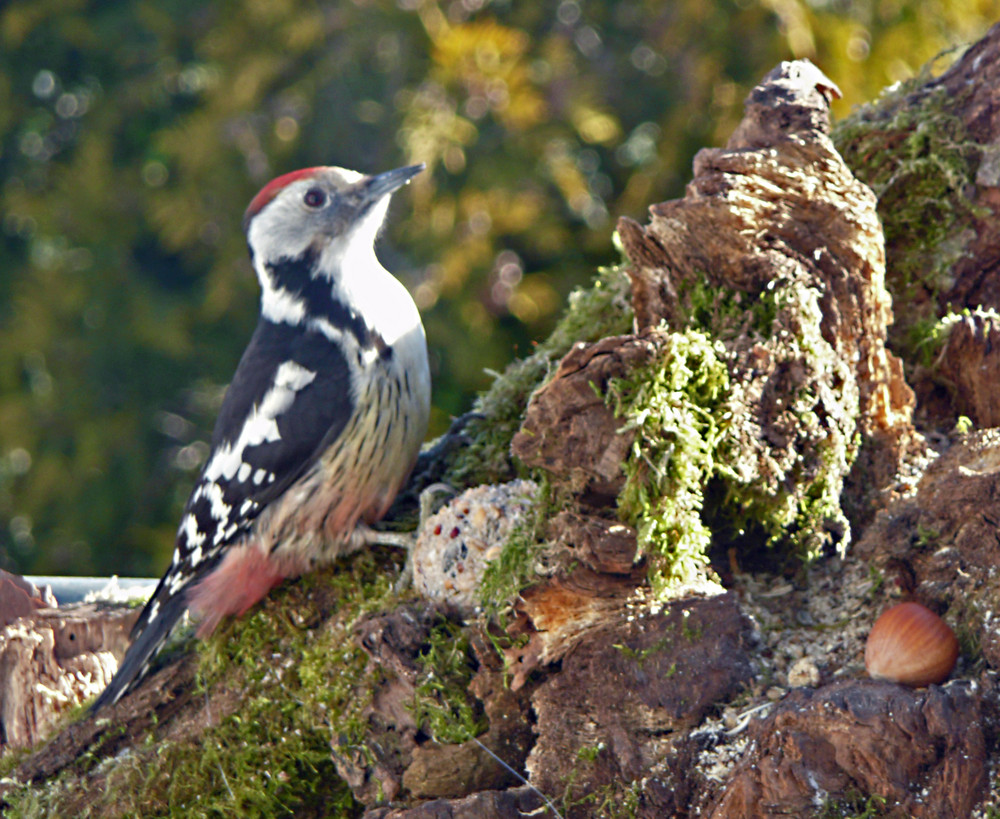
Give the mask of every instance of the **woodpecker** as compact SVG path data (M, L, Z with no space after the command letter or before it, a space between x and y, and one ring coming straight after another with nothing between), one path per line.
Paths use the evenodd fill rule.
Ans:
M336 167L314 167L285 174L268 183L250 202L243 220L251 261L261 287L260 320L227 390L213 433L210 453L185 507L171 564L133 627L131 644L116 675L91 707L92 713L117 701L146 675L150 663L186 610L200 620L196 634L207 637L226 615L241 615L279 582L377 539L368 527L385 513L413 466L428 426L430 379L424 331L417 308L404 286L377 261L373 244L384 221L391 195L425 167L414 165L371 176Z

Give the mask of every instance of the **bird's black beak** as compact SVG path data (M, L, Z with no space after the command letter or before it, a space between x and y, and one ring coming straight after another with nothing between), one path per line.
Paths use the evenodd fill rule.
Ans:
M376 200L399 189L426 167L424 163L399 168L366 178L361 184L366 199L370 201Z

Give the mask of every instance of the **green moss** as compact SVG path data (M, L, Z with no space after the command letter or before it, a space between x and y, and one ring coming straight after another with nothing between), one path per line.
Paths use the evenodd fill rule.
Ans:
M940 534L937 530L926 527L918 522L917 527L917 539L915 544L917 549L925 551L933 547L935 547Z
M580 747L577 752L577 759L591 764L595 762L600 754L606 749L606 745L602 741L593 746Z
M634 649L627 645L619 643L611 646L622 654L622 656L631 661L641 668L642 668L651 657L672 647L674 643L672 635L667 634L660 638L656 643L643 649L638 650Z
M868 574L871 585L867 595L868 599L875 599L884 584L886 580L885 574L879 567L874 564L869 564L868 570Z
M683 290L688 326L699 329L724 342L728 342L740 336L763 340L772 336L784 293L780 287L771 286L756 294L746 293L727 286L720 287L712 282L711 277L703 273L695 277Z
M545 546L542 529L544 524L560 506L553 488L546 478L541 475L532 504L521 522L513 528L504 543L498 556L487 565L482 575L478 591L479 601L488 620L503 620L505 613L519 592L537 580L536 568Z
M367 549L336 567L285 585L244 618L225 624L199 651L198 685L205 698L205 729L189 739L171 739L171 723L153 727L145 741L133 741L128 752L109 759L98 743L73 767L41 787L24 787L7 797L12 804L4 816L21 817L74 815L84 793L90 815L111 816L357 816L362 810L337 774L331 753L365 756L366 721L363 714L381 674L351 638L353 626L362 615L385 605L391 594L389 558Z
M719 445L726 422L722 415L723 400L729 384L724 347L700 331L665 334L661 353L651 364L609 384L606 400L623 423L622 432L634 432L634 441L624 466L626 481L618 500L620 518L637 528L639 553L649 555L651 564L650 580L655 590L663 592L677 584L690 581L707 562L706 554L712 533L700 515L704 505L704 488L715 470Z
M30 752L30 749L18 748L6 750L3 757L0 760L0 782L10 779L19 765Z
M516 468L510 456L510 442L522 423L524 410L531 395L550 375L555 364L579 341L594 341L607 336L628 332L631 327L632 317L629 280L620 267L602 268L590 287L576 291L570 296L567 309L548 339L540 343L532 355L513 363L496 379L489 390L477 399L474 410L478 417L472 418L465 431L470 443L459 449L444 478L456 488L509 480L515 476Z
M857 452L858 392L854 374L822 334L821 289L805 276L774 280L759 293L741 293L714 283L709 275L676 284L684 315L674 332L660 331L660 353L650 363L611 383L606 401L623 421L623 431L636 433L625 467L626 483L618 499L620 517L638 529L640 550L651 555L651 582L661 594L694 578L706 563L709 544L761 542L769 546L782 546L810 561L831 545L849 542L849 526L840 504L843 481Z
M959 645L960 659L964 664L963 677L973 678L982 670L985 663L982 648L982 635L990 632L990 628L983 615L979 605L964 596L953 600L945 618L955 626L953 630Z
M900 810L887 807L887 801L884 797L877 795L866 796L857 790L849 790L843 798L829 802L814 814L814 819L903 819L908 815Z
M851 531L840 501L843 483L860 446L858 431L859 397L855 372L823 335L822 289L806 278L795 277L767 284L775 310L774 324L760 347L772 373L765 384L753 385L753 358L745 359L725 411L740 422L731 425L720 459L726 511L737 539L754 530L762 531L769 546L785 543L806 562L816 558L830 545L847 546Z
M642 649L635 649L623 643L618 643L612 645L623 657L633 662L641 669L649 659L665 651L674 650L677 644L676 636L678 633L683 640L689 643L696 643L700 641L703 635L701 626L692 627L689 621L690 611L684 610L680 622L675 629L667 632L652 644ZM670 677L678 672L675 661L666 672L666 676Z
M642 794L642 783L638 782L609 784L589 790L586 794L577 795L576 781L580 773L574 768L574 774L568 784L562 802L562 815L585 815L594 819L635 819L638 815ZM590 753L578 754L578 765L591 766L605 749L604 743L599 743ZM586 810L585 814L579 813L581 808Z
M860 107L833 127L832 139L853 173L875 191L885 237L887 257L887 286L893 298L896 323L890 334L894 347L910 361L923 340L921 329L928 330L936 317L937 296L952 287L952 269L966 254L974 234L968 224L981 213L968 198L965 191L974 181L983 148L970 138L961 120L950 112L962 103L943 88L925 88L930 76L927 71L912 80L891 87L875 102Z
M974 430L975 424L970 417L963 415L959 415L953 429L954 433L958 435L964 435Z
M468 640L460 627L444 619L432 628L426 646L421 651L418 658L422 670L416 683L412 709L417 726L435 741L444 744L464 742L477 736L487 729L488 723L477 700L468 691L474 672L474 665L470 652Z

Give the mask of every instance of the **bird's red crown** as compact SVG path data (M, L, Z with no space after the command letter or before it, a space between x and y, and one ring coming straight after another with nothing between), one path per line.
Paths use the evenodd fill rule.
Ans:
M255 216L271 201L277 196L280 191L293 182L303 178L307 178L316 175L323 167L311 167L290 172L275 178L265 185L253 198L247 208L244 217L244 225L248 224L251 219Z

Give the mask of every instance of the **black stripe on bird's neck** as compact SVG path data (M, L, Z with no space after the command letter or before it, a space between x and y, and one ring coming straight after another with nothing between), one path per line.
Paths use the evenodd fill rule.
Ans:
M304 301L310 316L325 319L332 325L352 334L362 349L376 349L383 358L390 358L392 351L379 332L372 329L360 314L334 295L330 279L325 276L315 274L319 253L314 247L310 247L302 255L295 257L285 257L265 264L273 285Z

